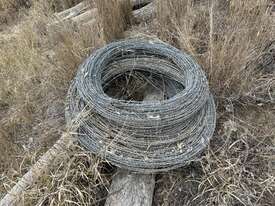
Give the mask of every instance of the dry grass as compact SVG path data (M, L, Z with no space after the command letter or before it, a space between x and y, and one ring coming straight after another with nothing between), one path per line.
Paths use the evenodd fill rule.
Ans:
M31 3L31 0L1 0L0 3L0 10L8 9L13 8L17 10L22 7L29 7Z
M47 15L52 12L50 5L43 2L39 2L34 4L24 22L24 24L18 25L19 32L12 39L2 40L0 50L0 140L3 145L0 149L0 155L3 162L0 167L1 177L0 195L1 197L13 182L7 181L8 179L15 180L15 178L25 173L27 169L32 163L36 153L39 154L54 143L64 128L64 104L67 90L70 82L74 75L78 65L96 48L100 46L104 43L103 38L100 33L100 28L96 27L89 29L68 24L60 25L54 30L48 28L48 22L52 21Z
M131 5L129 0L96 0L95 2L99 12L99 18L101 22L106 42L122 38L123 33L130 21L130 19Z
M36 5L37 3L41 4L45 4L43 5L46 6L54 12L62 11L63 10L71 7L75 5L80 2L82 1L80 0L44 0L46 1L38 0L0 0L0 31L2 30L1 28L1 24L8 25L9 25L18 21L20 21L20 17L21 18L28 13L25 9L29 9L32 5Z
M271 206L274 202L275 183L274 170L274 131L271 129L274 128L274 114L267 113L266 109L253 107L248 109L254 111L249 114L241 108L235 115L231 114L224 114L224 117L219 119L219 125L215 135L208 149L202 157L196 162L192 163L187 167L168 175L161 175L158 181L155 200L155 205L200 205L236 205Z
M173 174L160 176L154 205L249 205L258 206L266 205L270 206L274 204L275 185L274 166L274 115L269 113L273 106L269 105L263 106L263 101L274 98L274 69L275 61L271 43L274 39L274 29L271 25L274 20L267 9L270 1L240 1L236 0L226 1L209 1L169 0L167 1L159 1L157 15L157 26L161 29L156 32L160 38L191 54L203 67L209 79L211 89L215 96L218 107L219 115L216 133L208 149L198 162L194 162L186 168Z
M160 38L191 54L202 66L209 78L211 90L215 95L218 108L218 123L216 133L209 147L199 160L182 169L164 174L158 175L154 201L155 206L185 205L234 206L239 205L252 206L270 206L274 203L275 186L274 165L275 123L274 105L255 101L254 95L265 99L274 84L274 72L264 57L273 53L266 46L275 37L270 14L266 10L268 2L263 0L255 1L242 0L220 1L212 4L210 0L201 1L181 0L161 0L158 5L156 21L142 29L148 33L153 32ZM129 7L121 7L121 1L96 1L102 23L90 30L69 24L61 24L53 29L48 27L48 23L52 21L49 14L76 4L79 1L32 1L32 5L24 19L24 24L19 25L20 29L12 39L0 41L0 164L0 199L14 183L59 136L64 129L64 101L69 84L80 62L95 49L102 46L104 42L123 37L122 33L129 23ZM102 205L107 194L110 178L114 169L76 146L66 153L67 158L57 158L52 166L50 175L44 176L25 196L25 205L74 205ZM6 1L0 0L0 8L12 8Z
M23 199L24 205L98 205L102 205L108 193L108 189L114 168L103 162L92 154L76 146L71 147L68 151L64 151L51 163L50 174L41 177L38 182L23 195ZM3 176L2 181L7 190L15 183L9 177ZM30 164L34 162L38 155L37 153L31 155L31 157L26 158L23 165ZM29 168L24 166L23 166L20 172L24 173Z
M256 72L248 66L249 62L255 59L251 56L254 50L271 42L274 38L274 31L271 26L273 21L269 12L267 12L268 1L262 0L253 2L246 0L240 1L236 0L226 1L228 0L218 1L202 1L206 3L193 3L196 1L185 0L169 1L160 1L158 8L158 17L161 30L159 33L161 38L186 51L196 58L198 62L202 65L208 76L213 91L218 97L238 99L250 91ZM258 56L261 51L257 50Z
M23 7L28 8L34 3L39 2L39 0L1 0L0 3L0 10L10 9L12 8L18 10ZM46 0L46 4L49 5L50 8L55 11L61 11L65 9L69 8L75 5L80 2L82 1L80 0Z
M83 0L46 0L47 4L53 11L57 12L62 11L71 7L82 1Z
M3 24L7 25L13 22L20 17L20 14L23 13L24 9L29 8L31 4L31 0L1 0L0 3L0 32L2 29Z
M105 165L102 161L86 151L84 151L80 148L76 147L66 152L66 158L58 158L53 162L50 175L45 176L40 179L39 183L34 186L24 197L24 201L26 205L33 205L35 204L42 205L102 205L108 193L108 189L113 168Z

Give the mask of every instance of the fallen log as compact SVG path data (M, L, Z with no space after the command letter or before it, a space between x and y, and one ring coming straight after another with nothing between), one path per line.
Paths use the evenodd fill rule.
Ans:
M4 197L0 202L0 206L16 206L21 199L24 194L24 192L36 182L37 182L40 177L44 174L48 173L49 169L49 167L55 158L63 154L65 157L66 151L72 144L73 144L74 140L69 134L63 134L63 136L44 154L31 168L16 184Z
M155 4L157 3L153 2L139 9L133 11L133 20L136 24L137 23L145 22L153 18L155 14L156 10L156 6Z
M71 18L76 16L80 14L89 8L89 6L86 2L82 2L80 3L75 6L61 12L55 14L55 15L59 20L63 20Z
M71 8L56 14L55 13L56 20L48 25L50 26L57 25L61 23L73 21L77 24L82 24L89 21L90 20L95 19L98 14L98 8L94 8L90 9L88 4L84 2L82 2ZM155 3L150 0L132 0L131 3L133 7L136 6L140 5L147 4L146 6L142 7L139 9L133 11L133 13L132 18L134 23L139 23L150 20L154 16L155 10Z
M72 24L78 27L82 27L84 25L88 26L89 25L88 22L93 22L97 20L98 12L97 8L93 8L88 10L76 16L74 16L71 18L68 17L61 20L59 20L52 22L47 25L48 26L48 30L55 31L56 31L61 28L66 27L66 24L68 24L68 26L72 25Z
M89 4L86 2L82 2L70 8L61 12L55 14L55 16L59 19L63 20L67 19L72 18L84 12L89 8ZM140 5L143 5L151 3L154 0L131 0L130 2L132 6L132 7L136 7Z
M71 20L76 23L80 25L81 24L83 24L95 19L98 14L98 10L95 8L88 10L85 12L79 15L72 18Z

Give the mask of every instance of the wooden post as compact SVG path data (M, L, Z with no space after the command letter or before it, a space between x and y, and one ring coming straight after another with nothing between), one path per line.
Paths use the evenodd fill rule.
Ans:
M130 173L132 172L119 169L117 173L113 178L112 183L110 189L109 195L106 201L105 206L151 206L152 204L154 190L155 184L155 174L150 175L138 174Z
M126 170L118 169L117 174L113 178L112 183L110 187L109 195L105 203L105 206L151 206L153 198L155 183L155 174L140 174L132 173ZM163 96L158 92L155 89L153 90L148 89L144 101L161 100L163 99Z
M89 7L88 3L82 2L80 3L75 6L61 12L55 14L56 17L61 20L68 19L76 16L80 14L84 11L88 9Z

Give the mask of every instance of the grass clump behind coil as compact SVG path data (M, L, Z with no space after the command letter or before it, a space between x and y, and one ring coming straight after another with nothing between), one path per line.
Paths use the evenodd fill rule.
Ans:
M157 25L160 30L156 32L161 39L168 42L190 54L197 60L207 74L211 90L215 94L218 110L217 130L209 147L201 158L184 169L167 175L160 175L156 190L155 205L248 205L259 206L266 205L270 206L274 204L275 180L274 174L273 145L275 141L274 116L271 112L272 105L255 104L255 100L252 94L255 89L262 96L266 96L266 90L258 90L263 84L267 87L274 88L274 70L270 69L270 64L262 58L268 49L264 49L274 41L273 17L270 13L269 6L270 1L261 0L257 1L242 0L216 1L167 0L158 2L157 15ZM254 101L246 101L251 97Z
M159 1L157 16L161 30L159 34L161 38L186 51L196 58L198 62L202 65L207 74L212 89L218 97L228 97L237 99L249 92L252 84L256 77L255 72L248 65L251 60L251 55L254 50L261 45L265 45L274 39L274 31L272 28L272 17L268 9L269 2L265 0L257 1L239 0L205 1L205 4L199 2L187 0L179 0L175 1L170 0L166 1Z

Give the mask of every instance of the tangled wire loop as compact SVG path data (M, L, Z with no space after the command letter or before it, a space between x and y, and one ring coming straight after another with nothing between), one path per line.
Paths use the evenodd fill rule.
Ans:
M99 155L118 167L142 173L148 173L165 171L180 167L192 160L205 148L213 134L215 127L216 114L214 101L209 91L207 80L199 65L189 56L175 48L164 43L139 40L126 40L112 43L96 51L81 65L68 93L68 103L67 118L70 123L76 119L81 119L78 128L78 138L81 145L94 153ZM150 91L156 91L159 97L147 100L146 96L150 95Z

